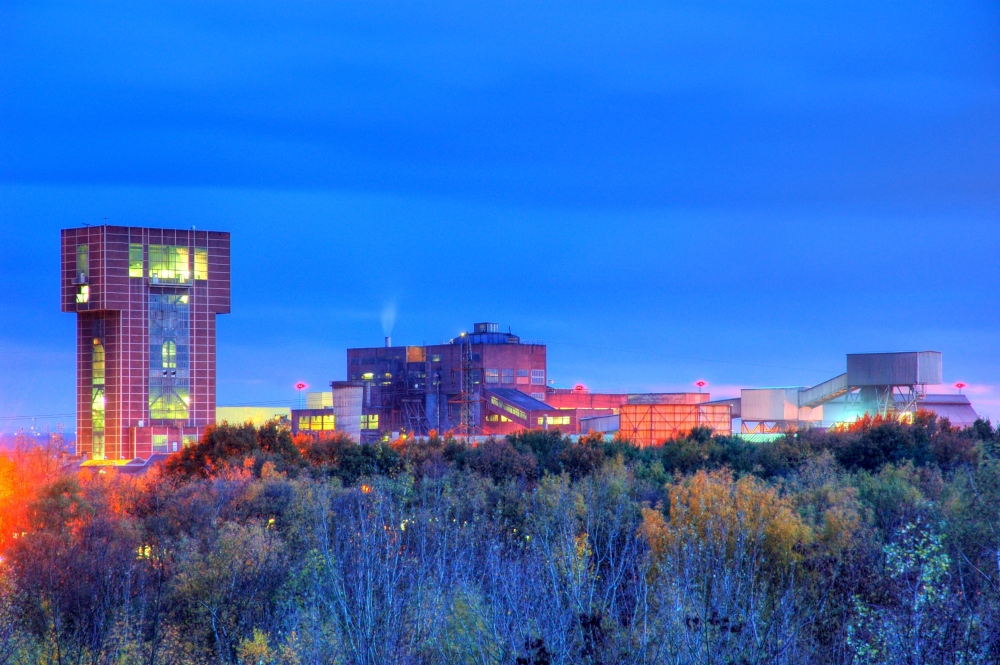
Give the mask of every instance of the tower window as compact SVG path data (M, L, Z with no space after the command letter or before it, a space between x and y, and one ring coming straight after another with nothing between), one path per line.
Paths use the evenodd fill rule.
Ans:
M76 276L77 283L84 284L89 281L89 249L88 245L84 244L76 247Z
M142 244L133 243L129 245L129 278L140 278L144 276L143 265L143 248Z
M208 280L208 262L207 249L203 248L195 248L194 253L194 280Z
M164 369L176 369L177 365L177 355L176 346L173 341L167 340L162 346L162 365Z
M180 283L187 283L191 277L189 261L189 251L187 247L163 245L149 245L149 278L161 281Z

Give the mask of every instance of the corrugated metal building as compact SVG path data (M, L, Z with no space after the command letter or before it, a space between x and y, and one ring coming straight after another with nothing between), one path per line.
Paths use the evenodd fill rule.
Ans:
M705 393L677 393L673 394L642 394L630 395L627 403L620 408L620 420L619 435L639 446L650 446L686 436L694 427L708 427L717 435L732 435L731 408L729 404L708 404L709 395Z
M966 396L959 394L928 394L921 399L918 404L919 409L930 411L939 417L948 419L952 426L962 428L971 426L979 417Z
M851 386L903 386L937 384L942 383L942 353L935 351L914 352L847 354L847 383Z

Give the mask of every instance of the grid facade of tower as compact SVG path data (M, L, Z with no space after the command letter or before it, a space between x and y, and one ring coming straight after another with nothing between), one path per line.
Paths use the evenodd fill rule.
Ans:
M126 460L159 452L171 452L198 438L206 426L214 423L216 394L215 317L230 311L230 234L207 231L104 226L62 230L61 311L77 313L77 450L88 459Z

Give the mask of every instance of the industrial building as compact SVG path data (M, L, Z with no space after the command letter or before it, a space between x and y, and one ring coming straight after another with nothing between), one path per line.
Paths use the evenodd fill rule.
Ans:
M965 396L927 394L927 387L942 383L942 354L935 351L846 355L846 371L815 386L743 389L739 398L712 401L707 393L626 394L593 392L581 385L568 389L553 387L548 379L546 345L527 341L491 322L474 323L473 330L436 345L394 346L387 336L384 346L347 349L347 381L333 381L329 392L310 393L304 408L216 407L215 316L230 312L230 236L222 232L105 226L64 229L61 235L61 310L77 314L77 452L91 463L117 463L171 453L197 440L216 419L234 424L287 421L294 433L319 434L338 431L362 442L442 431L470 437L506 435L523 429L557 429L566 434L617 433L639 445L651 445L686 435L694 428L706 427L718 434L731 434L734 420L740 420L742 435L762 436L853 421L865 413L904 418L922 408L949 419L954 426L970 426L978 416Z
M706 394L655 395L651 396L592 392L581 385L569 390L547 386L546 345L537 342L527 343L509 331L501 332L497 323L475 323L472 331L437 345L393 346L388 337L384 346L347 350L348 379L362 384L360 439L367 441L396 437L406 433L425 435L432 430L470 436L502 435L529 428L556 429L568 434L581 433L581 421L600 416L620 416L634 429L634 435L653 442L655 437L672 438L700 425L712 427L721 432L730 432L729 408L703 405L710 397ZM328 414L328 409L301 414L310 420L297 422L292 426L316 431L315 425L339 427L321 418Z
M224 423L236 426L249 423L255 427L259 428L269 422L275 421L281 423L290 425L291 419L291 409L287 407L273 406L216 406L216 423Z
M362 406L366 385L359 381L333 381L331 385L331 391L308 393L304 409L291 409L291 425L293 434L304 433L318 433L342 431L356 441L362 440L362 425L368 431L369 420L362 411ZM370 421L377 426L378 420L375 418Z
M500 331L496 323L476 323L472 333L465 333L441 345L393 346L387 337L385 346L347 350L349 379L362 385L360 440L391 439L405 432L423 436L432 430L452 431L462 435L501 435L527 428L557 428L565 434L617 433L639 445L652 445L688 434L695 427L708 427L718 434L731 435L734 420L741 421L741 434L775 434L807 427L825 427L854 420L865 414L905 417L921 409L929 410L959 426L970 425L977 416L964 395L928 395L926 387L942 383L942 353L933 351L847 355L845 372L814 386L742 389L740 398L712 401L708 393L638 394L592 392L583 386L561 390L547 385L546 345L539 343L523 343L517 335ZM313 429L336 426L323 419L304 421ZM323 412L310 412L311 419L322 416Z
M405 433L426 434L431 430L459 432L468 435L503 433L558 414L544 403L546 384L546 346L538 343L523 343L517 335L500 331L497 323L476 323L471 333L464 333L446 343L420 346L392 346L389 337L383 347L347 349L347 371L349 381L359 381L364 385L361 436L364 441Z
M642 448L688 435L694 428L709 428L715 434L728 436L732 434L732 424L731 405L726 401L710 402L708 393L648 393L624 395L624 401L613 414L595 415L580 418L580 434L588 434L596 432L604 434L617 434Z
M77 452L90 461L120 462L174 451L198 438L216 418L216 316L230 312L230 240L229 233L111 226L106 225L62 230L61 235L61 310L77 314Z
M730 400L734 417L742 420L742 434L773 434L810 427L828 427L836 424L853 422L865 414L905 418L919 410L926 410L947 418L956 426L970 426L978 416L964 395L935 395L927 393L927 386L941 384L943 380L942 353L935 351L916 352L847 354L845 372L812 387L792 387L743 389L739 400Z

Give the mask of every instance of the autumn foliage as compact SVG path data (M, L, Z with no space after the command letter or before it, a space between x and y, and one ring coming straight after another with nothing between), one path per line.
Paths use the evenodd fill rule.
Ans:
M962 431L922 414L909 423L874 419L838 432L804 431L759 444L703 432L646 449L593 436L574 441L553 431L528 432L471 445L446 435L362 446L344 436L296 437L276 425L213 428L201 439L143 477L78 471L39 449L0 458L0 663L165 663L522 664L715 663L832 664L1000 663L1000 437L988 422Z

